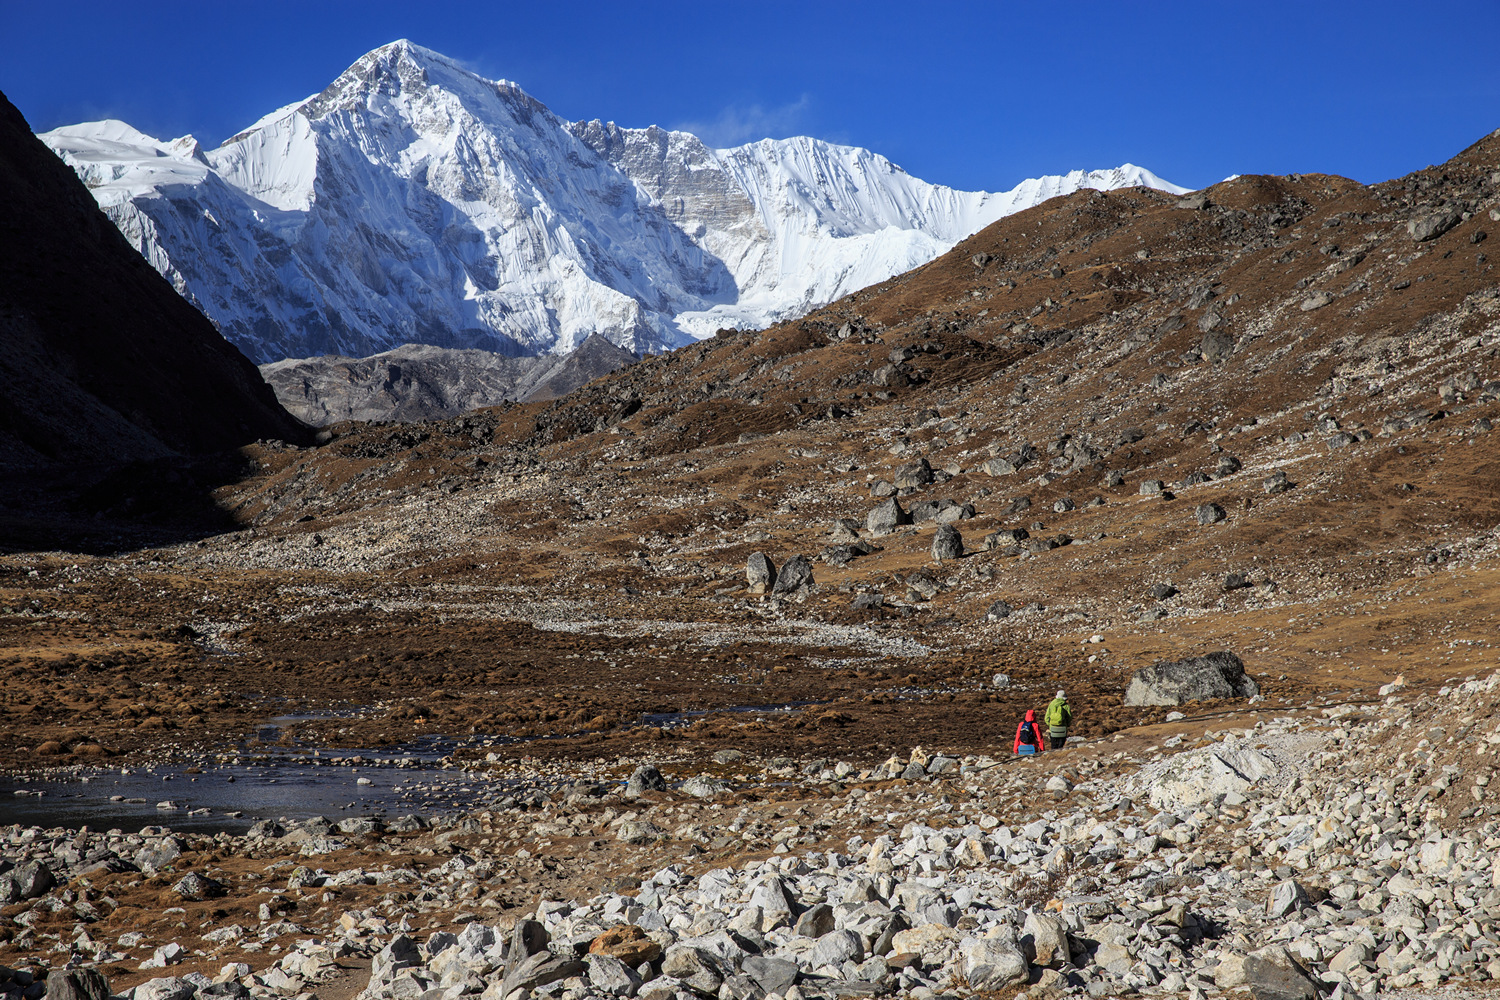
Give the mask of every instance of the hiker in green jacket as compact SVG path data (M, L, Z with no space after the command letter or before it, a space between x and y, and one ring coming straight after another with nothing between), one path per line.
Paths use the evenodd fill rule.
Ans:
M1044 721L1047 726L1052 750L1061 750L1066 742L1072 717L1071 710L1066 700L1064 690L1058 690L1055 698L1048 706L1045 712Z

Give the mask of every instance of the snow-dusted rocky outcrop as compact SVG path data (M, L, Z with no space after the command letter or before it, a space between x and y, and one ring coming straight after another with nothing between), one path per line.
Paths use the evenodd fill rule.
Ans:
M215 150L203 150L190 136L164 143L115 120L64 127L41 136L79 174L127 238L240 348L259 362L329 353L362 357L407 342L486 349L514 355L569 352L594 331L633 351L661 350L724 327L759 328L930 260L995 219L1072 190L1140 185L1182 191L1137 166L1029 180L1007 193L962 192L920 181L874 152L805 138L768 140L716 151L688 133L564 121L511 82L485 80L438 54L401 40L364 55L321 94L271 113Z

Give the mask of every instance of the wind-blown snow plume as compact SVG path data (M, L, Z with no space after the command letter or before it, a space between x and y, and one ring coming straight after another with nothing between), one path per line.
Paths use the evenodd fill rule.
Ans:
M763 327L925 262L997 218L1077 189L1141 185L1183 191L1136 166L1030 180L1005 193L962 192L920 181L871 151L795 137L716 151L688 133L564 121L511 82L485 80L438 54L401 40L364 55L321 94L271 113L215 150L203 151L190 136L164 143L114 120L64 127L41 136L81 176L128 239L238 346L258 362L329 353L363 356L412 342L522 355L572 350L593 332L638 353L676 346L724 327Z

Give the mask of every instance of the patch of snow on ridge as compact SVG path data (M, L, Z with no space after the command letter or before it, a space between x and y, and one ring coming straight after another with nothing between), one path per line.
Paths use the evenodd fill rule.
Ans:
M216 149L204 153L190 137L164 143L115 120L68 126L41 136L80 175L125 236L241 349L257 362L324 354L364 357L408 342L515 354L566 353L595 332L634 352L660 351L730 327L762 328L924 263L1002 216L1086 186L1106 189L1142 184L1177 193L1185 191L1135 166L1027 180L1007 193L964 192L921 181L873 151L801 137L714 150L689 133L562 120L514 83L485 80L438 54L402 40L367 53L320 94L272 112Z
M162 187L174 185L196 185L203 182L212 169L190 135L171 142L163 142L141 133L122 121L108 119L59 129L43 136L51 148L68 163L91 190L102 207L110 207L137 197L153 197Z

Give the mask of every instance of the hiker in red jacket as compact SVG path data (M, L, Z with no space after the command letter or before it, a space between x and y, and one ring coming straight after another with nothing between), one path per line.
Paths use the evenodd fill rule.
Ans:
M1019 755L1032 755L1041 751L1043 745L1039 726L1035 718L1035 710L1028 710L1024 719L1018 726L1014 747L1014 752Z

